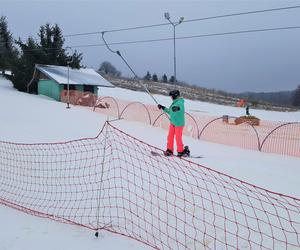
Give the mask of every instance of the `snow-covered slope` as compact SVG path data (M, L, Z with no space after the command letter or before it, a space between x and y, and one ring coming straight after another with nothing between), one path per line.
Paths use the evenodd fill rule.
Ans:
M67 110L65 104L42 97L19 92L12 88L9 82L2 79L0 83L0 140L18 142L47 142L62 141L86 137L92 137L97 136L107 117L80 107L73 107ZM45 219L37 218L6 207L0 206L0 231L0 249L32 249L70 249L74 250L85 249L148 249L148 247L124 237L103 232L99 239L95 239L91 231L79 227L62 224ZM268 189L293 196L300 197L300 185L299 174L300 159L296 158L263 153L204 142L185 137L185 143L189 144L194 154L204 155L204 159L197 159L198 163L231 175L243 180ZM140 123L123 121L113 122L115 126L157 147L164 148L165 146L167 131ZM190 101L186 101L187 109L197 109L210 115L219 115L224 114L235 115L243 113L242 109ZM153 104L152 100L147 94L116 88L112 89L104 88L100 90L101 95L110 96ZM271 120L299 121L300 112L284 113L264 111L252 111L259 112ZM155 96L163 104L168 105L170 101L169 97Z

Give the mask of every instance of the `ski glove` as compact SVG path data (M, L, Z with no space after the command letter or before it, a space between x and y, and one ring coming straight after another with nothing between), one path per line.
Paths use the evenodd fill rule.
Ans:
M180 107L178 106L173 106L172 109L173 112L179 111L180 109Z
M158 109L163 109L164 111L165 107L165 106L158 104L157 107L158 105Z

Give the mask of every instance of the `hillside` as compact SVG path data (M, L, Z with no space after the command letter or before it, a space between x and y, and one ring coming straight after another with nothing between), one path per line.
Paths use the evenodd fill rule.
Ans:
M180 90L182 96L188 99L218 104L230 106L236 106L237 101L241 98L245 98L246 96L242 94L239 98L238 95L228 94L227 93L196 86L192 86L184 83L178 83L176 88ZM108 75L101 74L104 77L116 86L133 90L140 90L144 91L142 87L137 80L121 77L115 77ZM138 80L148 88L151 93L156 94L168 95L168 92L174 88L174 85L170 83L158 82L142 80ZM257 101L255 98L255 102L252 103L252 108L259 109L278 111L295 111L298 109L294 108L285 106L275 105L265 101Z
M292 102L293 94L295 92L291 91L279 91L277 92L257 92L259 93L253 92L245 92L237 94L234 94L234 96L242 98L249 99L255 101L263 101L277 105L282 106L291 106Z

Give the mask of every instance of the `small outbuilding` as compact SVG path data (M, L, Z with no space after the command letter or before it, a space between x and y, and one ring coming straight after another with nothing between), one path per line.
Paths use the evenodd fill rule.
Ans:
M47 65L43 65L37 64L34 71L33 78L27 86L28 93L31 84L35 81L37 81L37 93L41 95L45 95L58 101L62 101L63 94L67 91L85 92L89 92L97 96L99 86L104 87L114 87L110 82L105 79L98 73L94 69L88 68L73 69L65 66Z

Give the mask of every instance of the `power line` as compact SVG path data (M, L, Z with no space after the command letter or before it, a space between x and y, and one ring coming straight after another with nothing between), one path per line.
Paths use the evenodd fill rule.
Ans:
M258 10L235 13L220 15L208 17L199 18L187 20L182 21L182 23L194 22L221 18L231 17L238 16L255 14L269 12L294 9L300 8L300 4L295 6L290 6L277 8ZM116 32L134 30L148 28L158 27L163 26L170 25L169 21L168 23L164 23L147 25L130 27L126 28L114 29L103 31L104 32ZM77 33L73 34L65 35L64 37L84 36L89 35L93 35L100 34L103 32L101 31L96 31L94 32Z
M160 24L155 24L139 26L131 27L127 28L115 29L103 31L104 32L108 33L109 32L113 32L126 31L139 29L150 28L162 26L169 25L169 23L162 23ZM91 35L100 34L103 32L101 31L98 31L94 32L78 33L66 35L63 37L69 37L80 36Z
M287 27L278 27L272 28L258 29L248 30L234 31L217 33L205 34L188 36L176 37L176 39L180 40L197 38L208 37L217 36L230 35L247 33L264 32L272 31L285 30L300 29L300 26L291 26ZM173 38L159 38L161 39L156 39L140 40L132 41L116 42L108 43L108 45L120 45L129 44L146 43L157 42L173 40ZM73 48L92 47L105 46L105 44L90 44L88 45L78 45L72 46Z
M300 5L296 5L298 6L292 6L276 8L268 9L259 10L244 12L228 14L221 15L210 17L199 18L187 20L182 22L189 22L200 21L213 19L220 18L230 17L237 16L253 14L263 13L266 12L270 12L284 10L295 9L300 8Z
M260 29L246 30L234 31L215 33L207 34L203 34L187 36L176 37L176 39L180 40L189 39L193 39L206 37L221 36L230 35L243 34L250 33L265 32L283 30L291 30L300 29L300 26L289 26L287 27L282 27L268 28ZM144 43L159 42L172 40L174 38L161 38L159 39L150 39L144 40L126 41L116 42L106 43L109 45L120 45L133 44ZM96 47L107 46L103 43L99 43L97 44L89 44L75 45L69 47L76 48ZM35 49L25 49L24 52L30 51L47 50L58 50L62 48L37 48Z
M25 40L24 38L23 40L21 39L17 40L13 39L14 41L14 43L16 43L20 41L22 42L26 42L29 40L27 39ZM12 42L0 42L0 45L8 44ZM38 42L38 38L34 38L30 37L30 39L35 40L37 42Z
M268 9L258 10L243 12L227 14L208 17L199 18L187 20L182 21L182 23L186 23L191 22L208 20L220 18L230 17L246 15L262 13L267 12L279 11L284 10L296 9L300 8L300 4L295 6L291 6L283 7ZM100 34L103 32L116 32L134 30L148 28L158 27L163 26L170 25L169 21L168 23L153 24L147 25L137 26L125 28L107 30L105 31L98 31L92 32L76 33L63 36L65 37L71 37L80 36L95 35ZM8 43L9 42L1 42L0 45Z
M300 29L300 26L290 26L288 27L280 27L272 28L258 29L248 30L236 31L217 33L208 34L189 36L180 37L177 39L186 39L197 38L206 37L217 36L228 35L239 34L248 33L265 32L272 31L285 30Z

